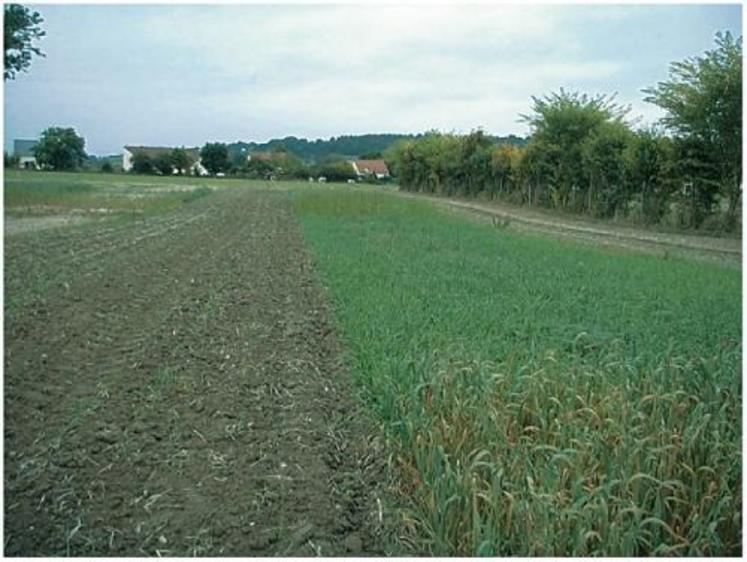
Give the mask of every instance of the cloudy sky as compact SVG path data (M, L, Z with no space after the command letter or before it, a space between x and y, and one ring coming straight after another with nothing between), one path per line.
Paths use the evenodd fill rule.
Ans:
M518 116L531 110L531 95L540 96L564 87L590 93L615 93L646 123L659 117L658 109L643 102L641 89L666 78L669 62L696 55L711 47L715 31L726 30L741 36L741 5L509 5L503 4L447 5L237 5L223 6L34 5L42 15L47 36L40 44L47 57L33 61L30 72L4 84L5 149L11 149L13 138L35 138L47 126L73 126L85 137L90 154L119 154L123 144L200 145L207 141L263 140L290 135L313 138L372 132L420 132L431 129L464 132L479 127L493 134L524 134L528 131Z

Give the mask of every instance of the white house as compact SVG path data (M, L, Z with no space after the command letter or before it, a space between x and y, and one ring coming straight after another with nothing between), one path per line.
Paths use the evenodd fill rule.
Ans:
M132 170L133 166L133 157L138 153L147 155L152 160L171 153L174 148L170 147L163 147L141 146L128 145L124 147L122 165L123 171L128 172ZM189 156L193 163L189 171L192 175L206 176L210 174L201 163L199 148L185 148L184 150ZM188 170L178 170L174 169L173 173L176 174L180 172L184 175Z
M14 139L14 148L13 155L18 158L18 167L24 169L40 169L33 151L38 142L37 140L30 140Z

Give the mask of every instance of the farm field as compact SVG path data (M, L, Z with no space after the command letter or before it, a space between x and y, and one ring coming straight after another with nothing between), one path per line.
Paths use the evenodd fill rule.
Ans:
M360 187L94 175L22 174L6 177L6 216L38 219L82 213L85 223L5 233L5 554L10 555L233 555L396 554L477 555L736 555L742 553L741 410L741 271L731 267L584 246L476 223L421 201ZM39 188L24 192L25 177L38 178ZM89 218L93 208L115 209Z
M404 497L411 503L407 527L412 548L440 555L733 555L741 552L741 273L733 269L596 248L514 233L442 212L427 202L401 199L384 194L346 192L296 195L295 205L333 303L357 379L397 447L395 457Z
M376 491L382 469L381 447L349 387L323 293L316 282L289 201L280 193L225 189L163 212L127 220L114 219L5 237L5 555L290 555L377 554L379 525Z

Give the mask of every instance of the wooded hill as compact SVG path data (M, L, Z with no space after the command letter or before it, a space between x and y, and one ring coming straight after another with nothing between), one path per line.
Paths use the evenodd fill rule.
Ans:
M321 139L312 140L290 136L280 139L273 139L264 143L238 141L227 145L231 156L244 152L269 151L283 147L289 152L307 163L315 163L334 156L342 156L348 158L355 158L367 155L380 155L399 141L420 139L424 134L365 134L361 135L344 135L337 137L332 137L327 140ZM487 136L494 144L510 144L516 146L525 146L529 140L512 134L504 137L498 136Z

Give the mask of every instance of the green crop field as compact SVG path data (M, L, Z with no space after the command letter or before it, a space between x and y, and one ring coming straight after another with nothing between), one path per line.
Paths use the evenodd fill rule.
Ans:
M400 200L387 194L330 191L323 193L295 193L295 206L336 312L354 375L393 443L393 456L406 504L407 540L417 549L439 555L731 555L741 553L741 272L692 263L577 246L473 224L418 202Z
M31 554L158 554L163 541L139 551L141 516L169 541L166 552L186 554L396 554L538 556L740 555L742 551L742 396L741 269L560 241L481 223L382 187L130 175L11 172L5 175L5 241L6 411L12 431L6 435L6 488L12 515L6 518L7 552ZM155 513L130 510L143 493L176 496ZM54 228L52 218L111 209L85 224ZM158 389L158 409L137 401L143 387ZM40 224L39 229L8 234L11 222ZM84 424L79 404L103 404ZM276 452L277 430L290 424L287 442ZM182 495L191 487L207 490L195 503ZM350 416L329 426L325 417L337 409ZM57 427L70 428L63 442L46 433ZM337 496L325 496L328 482L336 482ZM344 441L351 427L361 440ZM100 472L114 461L121 472ZM228 410L236 423L215 417ZM321 512L330 520L310 527ZM102 493L84 487L100 480ZM159 430L170 428L167 448ZM206 474L218 465L221 480ZM368 415L351 415L353 404ZM343 501L347 515L334 514ZM140 487L158 469L159 477Z

